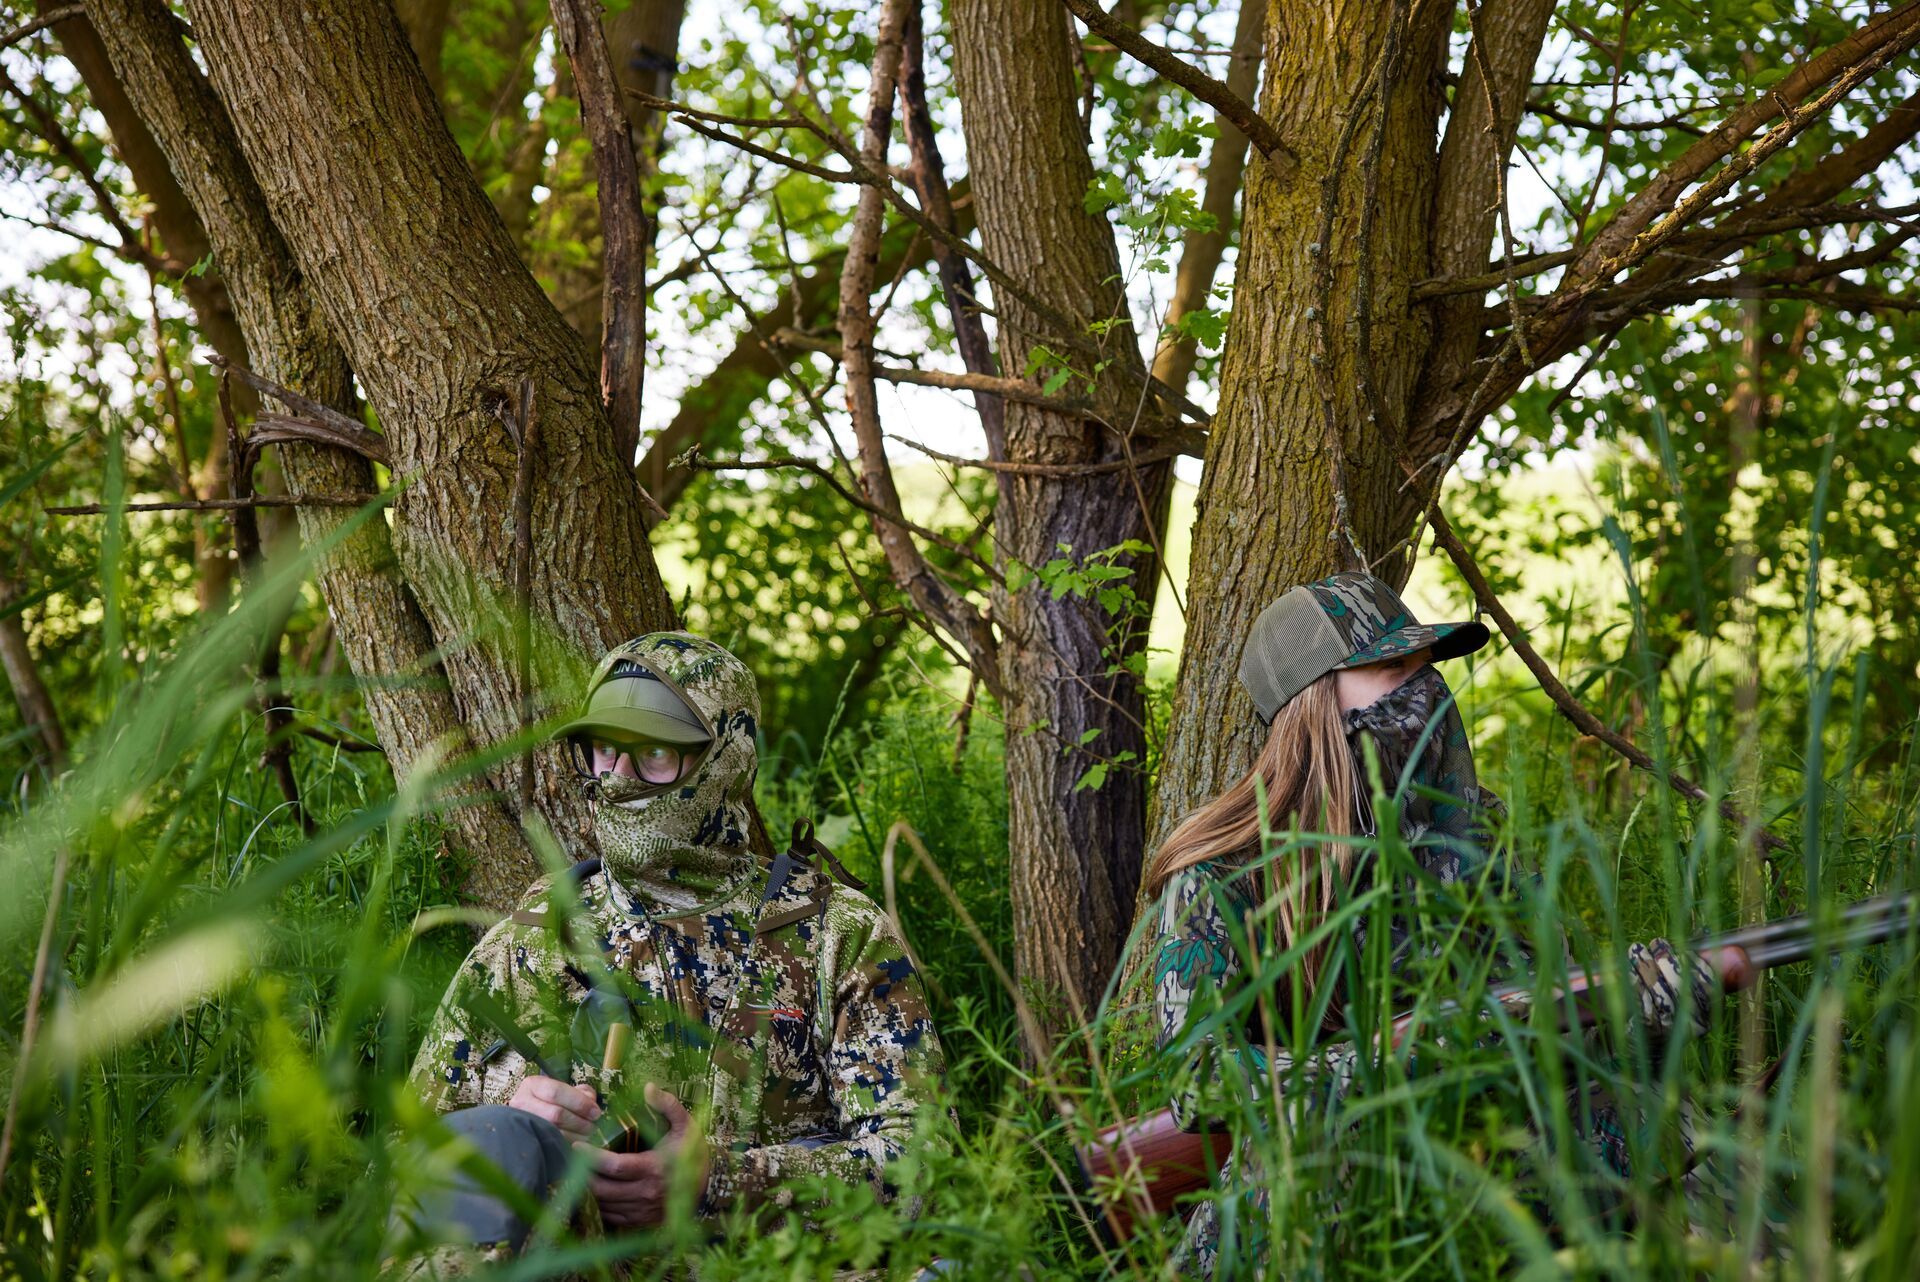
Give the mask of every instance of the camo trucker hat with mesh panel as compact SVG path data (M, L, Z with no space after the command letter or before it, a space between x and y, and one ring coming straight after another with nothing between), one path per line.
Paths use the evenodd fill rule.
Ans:
M1329 671L1364 666L1430 647L1435 660L1459 657L1479 649L1490 639L1487 627L1476 621L1421 625L1387 583L1363 572L1345 572L1293 588L1258 615L1242 657L1239 674L1263 722L1270 722L1279 709L1312 682Z

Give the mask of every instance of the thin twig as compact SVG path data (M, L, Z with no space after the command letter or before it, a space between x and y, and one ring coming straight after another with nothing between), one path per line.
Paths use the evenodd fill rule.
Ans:
M304 804L292 763L291 712L279 687L281 642L286 619L283 611L266 627L256 662L256 703L262 715L265 738L261 762L273 775L282 794L308 835L316 829L313 816ZM218 424L224 431L227 444L230 486L235 505L229 509L232 538L243 583L250 588L258 585L264 558L254 504L239 502L254 498L253 470L258 453L245 439L232 407L231 375L223 373L218 382Z
M83 17L85 13L85 4L73 4L44 13L17 26L0 37L0 49L4 49L42 30L72 18Z
M4 1178L10 1156L25 1084L32 1071L31 1058L37 1037L41 999L50 962L52 940L64 895L69 863L69 848L63 842L56 852L50 891L26 1000L24 1020L3 1127L0 1127L0 1188L4 1188Z
M232 511L242 509L319 507L330 508L355 508L384 499L387 495L370 493L363 495L310 494L298 496L254 495L238 498L108 504L96 503L76 505L47 506L42 509L46 514L60 516L98 515L116 512Z
M1144 466L1184 454L1200 457L1204 454L1205 436L1194 432L1176 441L1162 441L1153 448L1134 457L1077 464L1053 464L1030 462L1006 462L948 454L897 434L887 433L886 437L933 459L953 465L978 469L998 474L1062 478L1116 473L1137 466Z
M728 458L709 459L701 456L701 447L697 444L673 461L675 465L708 472L794 470L808 471L824 481L851 506L895 524L959 557L978 568L996 583L1004 584L1004 576L975 551L938 532L911 521L899 512L882 508L854 493L830 470L815 460L790 456L781 456L762 459Z

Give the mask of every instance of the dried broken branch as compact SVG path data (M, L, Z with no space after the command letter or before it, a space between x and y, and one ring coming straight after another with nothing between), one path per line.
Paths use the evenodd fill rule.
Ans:
M368 429L356 419L231 362L219 354L212 354L208 360L215 368L229 373L261 394L279 401L293 411L295 416L261 415L255 424L266 423L268 434L287 433L286 438L336 445L388 466L391 462L391 447L385 437ZM279 442L268 438L262 444Z

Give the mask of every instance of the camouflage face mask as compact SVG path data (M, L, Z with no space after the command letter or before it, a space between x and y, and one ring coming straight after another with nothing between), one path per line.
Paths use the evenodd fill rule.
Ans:
M1412 760L1408 791L1401 798L1401 834L1420 862L1444 883L1460 880L1464 862L1485 849L1485 835L1476 815L1481 794L1467 733L1448 685L1431 664L1371 705L1344 713L1344 724L1363 793L1368 787L1362 736L1372 739L1380 766L1383 787L1392 792ZM1437 720L1433 732L1421 743L1428 726ZM1362 820L1370 830L1371 818L1363 813Z
M756 734L759 705L753 675L735 656L709 641L684 633L655 633L626 643L604 658L595 683L621 658L640 663L679 691L713 726L715 738L693 771L671 786L606 774L586 782L604 867L617 883L649 911L684 912L723 896L753 871L755 862L749 847L749 806L757 764Z

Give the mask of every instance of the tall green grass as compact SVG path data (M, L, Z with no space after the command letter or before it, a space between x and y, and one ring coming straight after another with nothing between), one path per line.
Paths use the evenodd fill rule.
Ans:
M1773 973L1758 994L1713 1009L1705 1037L1649 1042L1616 995L1593 1036L1564 1033L1551 1000L1524 1018L1483 1013L1502 939L1567 940L1535 954L1543 996L1569 964L1607 966L1633 940L1688 937L1747 919L1914 886L1920 769L1914 726L1873 726L1860 712L1872 655L1808 652L1798 688L1768 689L1752 714L1739 713L1737 662L1678 675L1651 661L1641 627L1606 688L1642 707L1649 747L1794 840L1792 851L1758 867L1747 835L1640 776L1603 787L1535 695L1499 688L1471 692L1503 710L1504 737L1481 745L1482 773L1509 796L1512 845L1539 874L1538 893L1504 898L1483 887L1356 896L1325 937L1366 915L1373 947L1334 950L1351 996L1336 1036L1370 1045L1410 1005L1427 1017L1407 1045L1361 1062L1362 1085L1337 1106L1276 1110L1269 1082L1219 1092L1219 1118L1271 1195L1262 1215L1235 1189L1214 1190L1247 1254L1290 1278L1706 1277L1743 1271L1899 1281L1920 1275L1920 1081L1913 938ZM444 773L398 792L382 766L301 740L295 762L316 823L305 833L256 764L261 745L243 664L304 568L291 565L173 655L105 674L106 711L64 779L12 802L0 834L0 1036L16 1124L0 1197L0 1273L27 1278L365 1278L384 1256L394 1190L448 1159L404 1081L421 1024L473 936L430 910L453 905L459 871L433 807ZM761 803L773 831L812 815L878 898L890 897L925 968L952 1068L942 1117L953 1151L898 1173L911 1198L887 1209L862 1190L825 1189L816 1215L709 1239L685 1229L533 1254L505 1275L603 1274L617 1255L646 1277L698 1262L703 1277L771 1281L877 1267L903 1278L938 1256L967 1277L1164 1277L1180 1223L1167 1219L1118 1246L1104 1239L1073 1148L1122 1116L1163 1107L1203 1036L1227 1046L1265 1044L1253 1015L1289 976L1289 957L1265 949L1249 983L1162 1051L1141 1034L1141 988L1119 982L1091 1028L1067 1030L1050 1059L1023 1046L1014 1002L981 948L1010 956L1000 729L985 707L958 758L946 701L908 685L819 745L792 736L765 743ZM1621 1180L1579 1144L1567 1086L1584 1075L1622 1102L1634 1174ZM1378 942L1395 912L1419 923L1419 960L1390 983ZM1686 1199L1677 1126L1690 1115L1710 1196ZM1271 1035L1306 1063L1325 1036L1303 1009ZM107 638L124 637L117 545L106 544ZM21 1043L35 961L46 969L32 1054ZM921 837L941 876L919 863L887 835L903 820ZM1368 850L1389 873L1405 871L1409 854L1391 839ZM1300 834L1278 833L1270 858L1283 861Z

